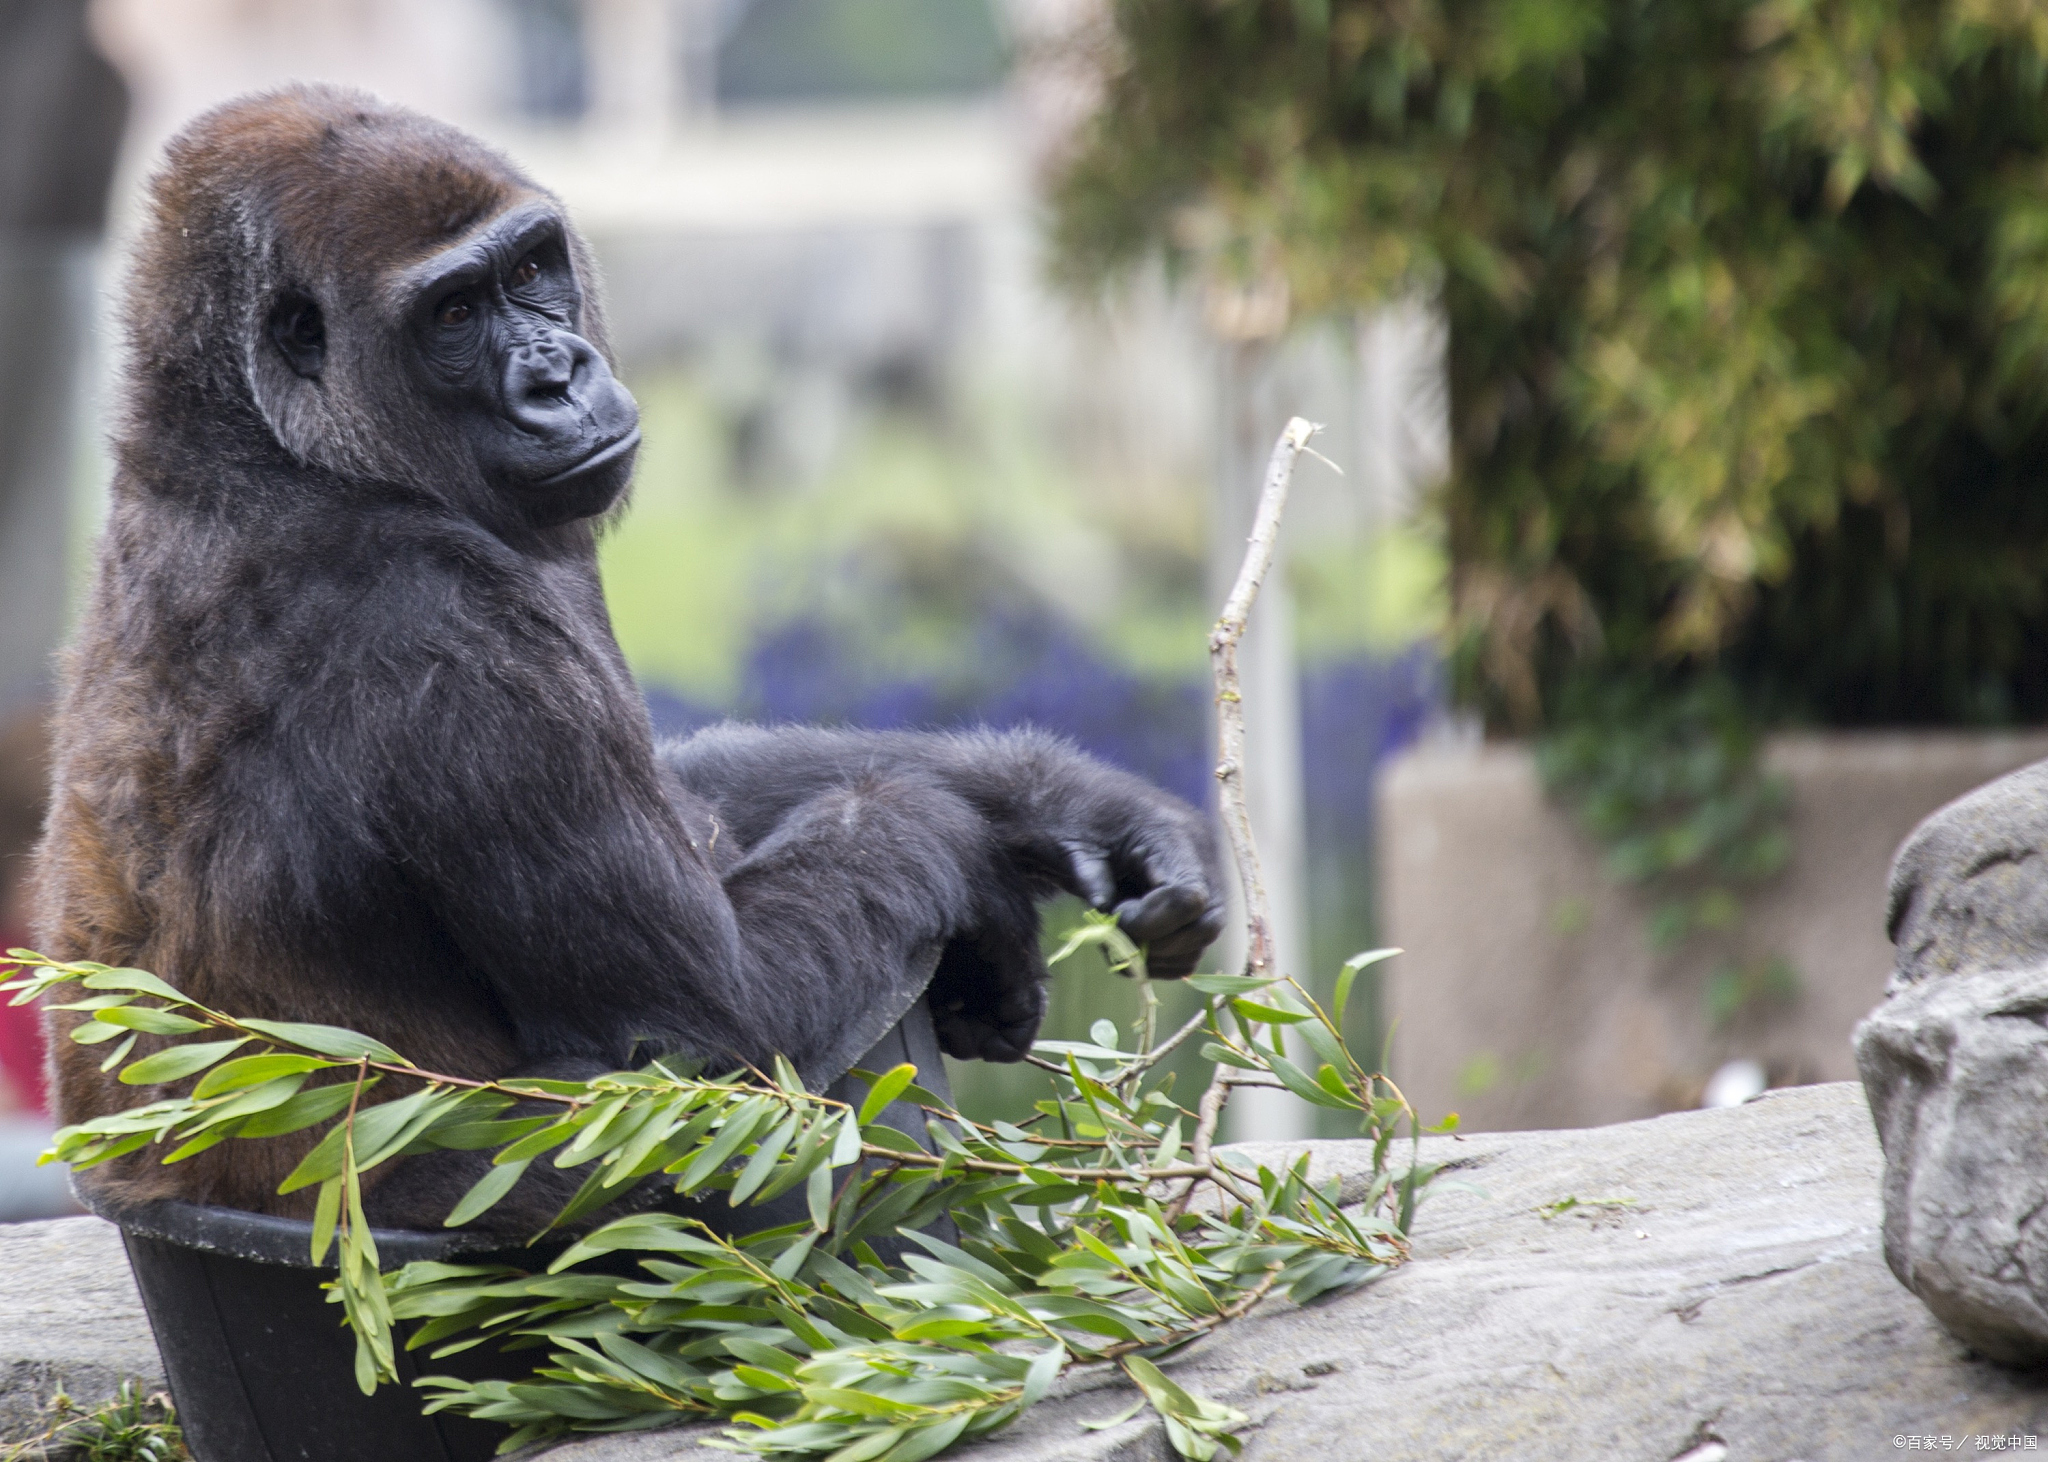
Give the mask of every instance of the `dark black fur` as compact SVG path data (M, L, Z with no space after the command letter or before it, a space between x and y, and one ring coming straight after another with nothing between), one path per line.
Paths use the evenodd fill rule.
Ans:
M1044 1009L1035 901L1062 888L1117 910L1162 975L1184 974L1221 924L1217 862L1204 820L1179 801L1041 734L914 735L725 727L658 749L601 602L590 521L622 492L632 449L631 401L611 380L585 251L553 199L462 133L348 93L294 88L203 117L172 145L129 291L131 347L113 507L59 717L51 823L39 860L41 939L53 954L152 968L206 1002L236 1013L328 1021L374 1033L425 1067L470 1076L591 1073L663 1051L762 1064L780 1052L815 1082L836 1076L904 1009L939 952L931 1002L948 1053L1002 1061L1023 1055ZM133 1198L170 1195L278 1212L300 1211L273 1191L303 1145L230 1143L169 1169L142 1155L103 1179ZM407 1159L370 1194L379 1222L432 1225L475 1175L481 1154ZM97 1072L97 1052L56 1041L60 1114L73 1122L147 1097ZM494 1214L500 1228L525 1231L564 1195L539 1183Z

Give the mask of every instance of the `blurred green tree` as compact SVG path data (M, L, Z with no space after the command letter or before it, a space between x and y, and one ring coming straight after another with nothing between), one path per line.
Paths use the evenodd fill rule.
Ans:
M1986 724L2048 720L2048 2L2013 0L1112 0L1102 42L1104 104L1055 179L1057 261L1072 283L1094 287L1152 256L1241 298L1291 298L1297 313L1352 308L1397 296L1434 298L1447 319L1452 459L1439 519L1449 557L1452 691L1494 728L1541 736L1541 769L1607 847L1615 875L1654 891L1653 943L1739 929L1739 889L1784 863L1783 794L1759 768L1757 730L1774 725ZM1797 987L1784 961L1736 947L1707 995L1717 1023Z
M1453 464L1441 511L1450 562L1455 691L1497 728L1544 732L1611 700L1586 688L1623 681L1674 699L1718 680L1758 724L2000 723L2048 713L2048 3L2019 0L1113 0L1104 46L1105 103L1055 180L1057 258L1070 280L1094 286L1151 256L1245 285L1281 279L1300 313L1424 293L1448 316Z

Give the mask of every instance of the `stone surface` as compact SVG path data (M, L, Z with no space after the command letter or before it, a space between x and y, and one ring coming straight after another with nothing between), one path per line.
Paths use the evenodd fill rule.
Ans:
M1598 847L1542 792L1526 747L1423 748L1392 765L1380 787L1381 889L1389 941L1410 951L1387 967L1387 1013L1396 1020L1395 1075L1428 1118L1457 1109L1468 1130L1564 1127L1621 1121L1697 1106L1709 1075L1731 1058L1757 1059L1778 1083L1854 1079L1849 1037L1857 1021L1881 999L1892 962L1884 921L1886 875L1894 849L1923 816L1986 780L2048 755L2048 734L1808 734L1773 738L1766 759L1791 785L1792 861L1780 878L1747 898L1741 943L1732 950L1705 936L1665 954L1653 953L1643 925L1652 903L1603 874ZM1760 1009L1728 1030L1713 1025L1704 998L1709 978L1730 953L1786 956L1803 988L1790 1007Z
M123 1379L138 1379L150 1390L163 1387L162 1370L117 1231L98 1218L81 1217L0 1225L0 1440L33 1434L36 1411L60 1386L79 1402L93 1402L114 1395Z
M1887 999L1857 1030L1856 1055L1886 1157L1884 1249L1891 1268L1956 1334L1986 1353L2019 1365L2048 1362L2048 1124L2048 900L2048 763L2011 774L1943 808L1919 827L1899 852L1891 882L1888 927L1896 942L1896 964Z
M1457 1164L1421 1209L1415 1261L1374 1287L1306 1310L1275 1301L1169 1364L1172 1375L1252 1413L1245 1462L1461 1462L1474 1457L1669 1462L1716 1438L1741 1462L1848 1462L1896 1453L1904 1437L1950 1437L1955 1450L1976 1451L1974 1438L2048 1434L2048 1380L1977 1359L1887 1273L1881 1253L1878 1146L1858 1087L1838 1084L1775 1092L1750 1105L1597 1129L1428 1139L1425 1155ZM0 1227L0 1421L14 1430L58 1381L82 1397L109 1394L126 1375L156 1384L155 1354L113 1231L95 1219ZM1076 1423L1120 1413L1132 1398L1119 1379L1100 1370L1072 1377L1015 1427L962 1454L988 1462L1165 1462L1161 1431L1142 1418L1098 1434ZM546 1462L715 1462L697 1430L580 1441L549 1450ZM1318 1173L1353 1174L1362 1158L1357 1144L1312 1144ZM1546 1219L1540 1210L1570 1197L1580 1205Z
M1859 1089L1847 1083L1775 1092L1743 1108L1679 1114L1605 1129L1430 1139L1426 1154L1459 1164L1421 1210L1415 1261L1372 1288L1305 1310L1275 1301L1169 1364L1170 1374L1252 1413L1245 1462L1458 1462L1485 1457L1669 1462L1716 1438L1741 1462L1853 1462L1903 1451L1905 1437L1949 1437L1954 1450L1976 1451L1975 1439L2048 1433L2048 1378L2030 1378L1974 1357L1887 1273L1880 1251L1879 1152ZM1011 1429L962 1454L988 1462L1153 1462L1168 1456L1159 1427L1141 1419L1099 1434L1081 1431L1078 1421L1116 1415L1133 1399L1119 1380L1098 1371L1070 1380ZM681 1431L576 1442L547 1452L547 1462L710 1462L721 1456ZM1353 1144L1314 1144L1318 1169L1343 1173L1360 1161ZM1569 1197L1583 1205L1546 1219L1539 1210Z
M1856 1037L1868 1096L1887 1159L1884 1181L1884 1251L1892 1271L1957 1335L1986 1353L2017 1365L2048 1362L2048 1125L2042 1118L2048 1110L2048 965L2029 969L1959 973L1902 988L1864 1022Z

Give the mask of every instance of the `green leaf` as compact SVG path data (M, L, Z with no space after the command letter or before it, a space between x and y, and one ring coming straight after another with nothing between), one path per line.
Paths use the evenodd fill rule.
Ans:
M1151 1362L1136 1354L1122 1357L1119 1363L1151 1403L1162 1412L1186 1416L1201 1416L1201 1409L1192 1396L1168 1378Z
M687 1192L702 1183L738 1152L762 1122L772 1117L778 1106L768 1097L756 1097L745 1100L727 1116L717 1138L698 1153L677 1179L675 1187L678 1193Z
M917 1406L874 1394L844 1388L820 1386L807 1389L806 1396L811 1402L869 1417L890 1419L917 1415L920 1410Z
M1058 1376L1068 1358L1066 1348L1055 1344L1034 1357L1027 1375L1022 1400L1026 1407L1034 1404L1044 1396Z
M1245 1020L1273 1024L1292 1024L1313 1019L1305 1012L1289 1010L1240 998L1230 1001L1232 1010Z
M316 1266L322 1264L331 1245L339 1215L342 1192L342 1180L338 1176L322 1184L317 1200L311 1239L311 1261Z
M1200 1048L1201 1057L1210 1061L1243 1069L1259 1070L1264 1068L1256 1059L1215 1042L1205 1042Z
M1300 1027L1299 1034L1311 1048L1317 1057L1342 1071L1351 1068L1349 1056L1338 1036L1320 1020L1311 1020Z
M1346 1107L1357 1108L1362 1106L1355 1092L1348 1089L1341 1074L1332 1065L1324 1064L1318 1068L1315 1079L1318 1085L1336 1099L1344 1103Z
M343 1082L302 1091L282 1105L248 1119L238 1134L245 1138L282 1135L298 1131L338 1115L347 1107L353 1087L353 1082ZM366 1092L381 1079L373 1076L363 1084Z
M842 1119L836 1134L830 1166L836 1169L848 1166L859 1159L861 1151L861 1125L856 1113L848 1113Z
M125 1060L133 1049L137 1039L136 1034L131 1033L101 1061L100 1069L103 1073L111 1071Z
M1082 1420L1079 1424L1084 1430L1097 1431L1111 1429L1129 1422L1147 1408L1148 1402L1142 1398L1123 1411L1109 1418L1097 1421Z
M830 1228L830 1212L834 1172L830 1163L815 1166L806 1181L806 1197L807 1209L814 1227L822 1231Z
M1318 1106L1337 1109L1357 1109L1356 1099L1335 1097L1314 1082L1292 1062L1283 1056L1275 1054L1268 1057L1269 1070L1294 1094Z
M459 1227L468 1223L492 1207L510 1191L527 1169L528 1160L493 1167L469 1189L444 1221L445 1227Z
M1344 1027L1347 1006L1354 982L1361 971L1403 952L1396 948L1382 948L1359 953L1344 962L1334 989L1332 1022L1341 1031Z
M203 1121L208 1126L270 1110L288 1101L305 1081L305 1073L299 1073L275 1078L259 1086L246 1089L238 1093L228 1094L206 1108Z
M234 1127L224 1125L207 1129L170 1151L160 1161L167 1166L182 1161L218 1145L235 1134Z
M514 1142L496 1155L494 1161L501 1164L525 1161L552 1150L575 1135L575 1129L562 1119L548 1119L548 1125Z
M450 1150L476 1151L502 1147L549 1125L554 1119L548 1115L522 1118L458 1122L436 1127L430 1136L435 1146Z
M728 1196L728 1202L734 1206L744 1203L766 1181L773 1166L793 1138L800 1125L801 1118L792 1114L759 1143Z
M437 1121L463 1104L470 1093L457 1089L428 1087L403 1098L371 1106L356 1117L355 1161L359 1171L365 1171L402 1152Z
M891 1127L876 1125L866 1129L864 1136L867 1144L910 1155L925 1153L925 1149L911 1137Z
M365 1059L389 1064L410 1065L402 1057L379 1041L343 1028L319 1024L273 1021L243 1018L238 1021L240 1025L284 1044L350 1061Z
M237 1059L216 1067L205 1075L192 1090L194 1100L202 1100L236 1089L256 1086L282 1075L306 1072L334 1067L337 1063L315 1057L286 1053L273 1053Z
M100 1043L130 1034L124 1027L90 1019L73 1027L69 1032L69 1039L78 1044L87 1045Z
M277 1191L282 1195L305 1187L339 1178L343 1167L346 1123L339 1123L329 1129L280 1185Z
M1207 995L1241 997L1267 988L1276 983L1274 978L1254 977L1210 973L1189 975L1183 982Z
M918 1070L913 1064L903 1063L877 1078L859 1109L857 1120L864 1127L871 1123L914 1080Z
M154 974L136 969L115 968L102 970L86 976L82 983L87 989L124 990L153 995L182 1004L191 1004L187 997Z
M209 1029L207 1024L175 1013L150 1007L129 1004L100 1009L95 1017L99 1021L146 1033L167 1035L188 1034Z
M796 1382L786 1377L758 1367L741 1364L733 1368L734 1377L758 1390L779 1391L795 1391L799 1389Z
M155 1084L175 1081L215 1064L231 1052L247 1043L247 1037L223 1041L185 1044L166 1048L128 1066L121 1071L118 1078L124 1084L136 1085Z
M913 1430L880 1458L877 1462L923 1462L949 1446L958 1438L972 1418L970 1413L960 1412L944 1418L933 1424Z

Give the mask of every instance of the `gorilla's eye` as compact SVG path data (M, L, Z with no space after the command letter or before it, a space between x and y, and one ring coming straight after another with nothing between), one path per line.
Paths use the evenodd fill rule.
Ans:
M536 257L529 255L516 265L509 280L515 287L532 284L540 275L541 267Z
M466 322L471 316L471 305L465 297L457 295L444 300L437 308L436 314L437 323L444 326L458 326Z
M289 291L278 299L272 307L267 326L271 340L292 370L302 377L314 378L319 376L324 366L325 333L323 316L317 302L302 293Z

